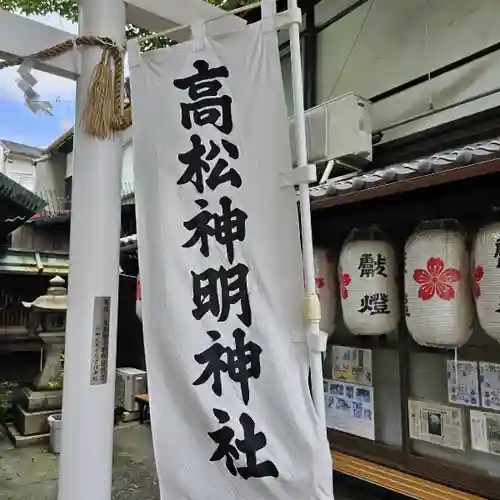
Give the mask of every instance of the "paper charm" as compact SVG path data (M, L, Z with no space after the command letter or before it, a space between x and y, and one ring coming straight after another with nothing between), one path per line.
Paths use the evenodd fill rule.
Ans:
M34 114L41 114L52 115L52 105L47 101L40 100L40 95L32 88L36 85L37 80L31 73L34 66L34 59L25 59L17 71L20 76L16 81L18 87L24 92L25 104Z

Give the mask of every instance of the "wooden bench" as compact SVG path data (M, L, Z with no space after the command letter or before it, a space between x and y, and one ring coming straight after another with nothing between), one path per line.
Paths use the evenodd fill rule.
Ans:
M139 411L140 423L142 424L147 420L149 419L149 395L147 394L140 394L135 396L135 401L138 403L139 407Z
M481 500L482 497L463 492L405 473L345 454L340 452L332 451L333 469L341 473L384 488L391 491L408 496L410 498L418 500Z

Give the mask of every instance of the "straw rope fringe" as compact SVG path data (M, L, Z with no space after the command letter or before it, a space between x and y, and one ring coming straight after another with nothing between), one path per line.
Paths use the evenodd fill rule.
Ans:
M0 70L5 68L22 64L26 59L47 60L73 50L74 46L81 47L99 46L103 51L100 62L95 67L89 88L87 100L80 122L81 127L88 134L103 139L113 136L115 132L124 130L130 126L132 122L130 107L124 108L124 86L123 81L124 67L122 51L111 39L89 35L67 40L54 46L24 57L17 57L8 61L0 61Z

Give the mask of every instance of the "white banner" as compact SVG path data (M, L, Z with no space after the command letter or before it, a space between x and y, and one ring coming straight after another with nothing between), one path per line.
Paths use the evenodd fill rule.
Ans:
M154 447L163 500L332 500L331 462L328 444L312 404L308 383L309 358L301 309L303 284L295 189L281 186L283 173L291 172L291 155L276 33L264 33L261 22L210 40L201 34L193 41L141 55L130 51L133 106L136 198L144 327Z

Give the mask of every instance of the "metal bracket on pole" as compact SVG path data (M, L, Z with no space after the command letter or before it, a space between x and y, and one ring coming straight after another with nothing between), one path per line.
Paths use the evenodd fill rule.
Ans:
M317 181L316 165L313 164L309 164L302 167L298 167L288 172L280 174L280 187L284 187L295 186L301 184L309 184Z
M275 23L275 27L277 30L287 28L292 24L295 23L299 25L302 24L302 13L300 7L291 7L287 9L287 10L277 14L276 13L274 19Z

